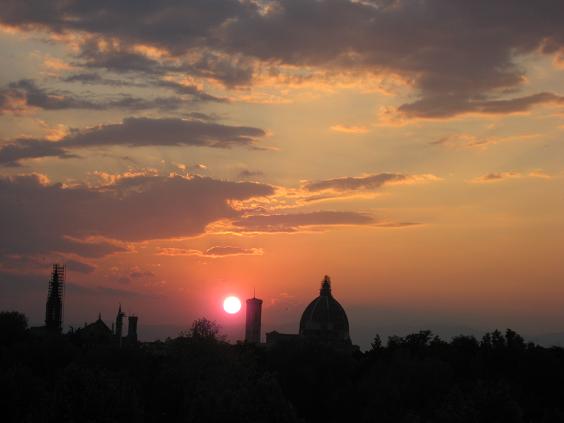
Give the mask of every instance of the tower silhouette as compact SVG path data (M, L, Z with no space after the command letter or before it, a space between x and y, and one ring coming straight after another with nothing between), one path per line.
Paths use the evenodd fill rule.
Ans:
M45 326L50 330L60 332L62 331L63 311L63 303L65 287L64 285L65 279L65 265L53 264L53 266L48 288L48 296L46 306Z
M260 343L261 337L261 311L263 300L254 297L246 300L246 320L245 337L245 341L251 343Z
M138 317L131 314L128 318L128 328L127 341L132 344L137 343L137 327Z
M119 306L118 312L116 316L115 329L115 335L120 346L121 346L122 342L123 323L123 319L125 315L122 311L121 308L121 303Z

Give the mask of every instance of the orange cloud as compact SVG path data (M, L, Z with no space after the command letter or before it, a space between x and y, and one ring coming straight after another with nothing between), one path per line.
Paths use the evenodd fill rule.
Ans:
M338 124L331 126L329 129L336 132L340 132L350 134L363 134L368 132L369 128L365 126L354 126L339 124Z
M245 233L286 233L305 232L313 230L320 230L330 227L363 226L384 227L394 227L394 228L418 225L418 223L408 222L397 222L388 220L378 219L368 213L352 211L331 211L325 210L323 211L284 213L262 214L247 215L235 220L231 222L231 227L234 232Z
M378 174L368 174L357 176L342 177L316 181L304 181L303 188L307 191L312 192L327 191L346 192L362 190L373 190L378 189L385 185L407 185L434 182L441 180L441 178L432 174L427 174L411 175L391 173L380 173Z
M503 172L491 173L474 178L468 181L470 183L479 184L488 183L492 183L504 181L512 179L528 178L535 178L550 179L553 177L541 170L535 170L527 173L513 172Z
M519 141L525 141L538 138L541 135L532 133L528 134L521 134L506 136L478 136L466 133L460 133L445 136L437 140L429 143L432 145L436 145L451 148L470 148L485 149L493 145L500 143Z
M42 66L45 67L50 75L54 76L64 71L70 71L76 69L76 66L75 66L60 59L55 57L45 55L42 60Z
M192 249L172 248L160 248L157 254L165 256L194 256L212 258L218 258L231 256L252 255L263 255L264 253L263 249L259 248L245 248L226 245L228 246L213 246L204 251Z

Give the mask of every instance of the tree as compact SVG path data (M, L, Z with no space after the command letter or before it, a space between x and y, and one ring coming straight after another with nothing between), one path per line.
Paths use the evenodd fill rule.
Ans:
M0 344L8 345L15 341L24 338L28 323L26 316L20 312L12 311L0 311L0 332L1 336L0 340Z
M371 351L377 351L382 349L383 347L382 341L380 336L377 333L371 343Z
M195 339L218 340L218 336L220 327L215 321L212 321L204 317L194 320L189 331L181 333L181 336L189 337Z

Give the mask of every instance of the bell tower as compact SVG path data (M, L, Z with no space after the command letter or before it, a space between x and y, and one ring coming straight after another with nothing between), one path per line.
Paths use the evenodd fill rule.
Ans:
M122 312L121 305L120 303L119 306L118 312L116 316L115 329L115 335L120 346L122 345L123 322L123 320L124 316L125 318L125 314Z
M261 310L263 301L253 296L253 298L246 300L246 318L245 337L245 341L249 343L260 343L261 337Z
M45 325L48 329L59 333L62 331L63 311L63 303L65 287L64 283L65 281L65 265L53 264L52 273L49 282L47 303L46 304L46 310Z

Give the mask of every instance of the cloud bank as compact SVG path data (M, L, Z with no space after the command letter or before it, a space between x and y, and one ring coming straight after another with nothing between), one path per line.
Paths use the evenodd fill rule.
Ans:
M232 207L231 201L271 195L275 190L268 185L248 182L231 182L196 176L184 177L137 176L118 180L113 184L99 188L82 186L69 187L44 181L37 175L0 178L0 203L11 206L0 208L0 257L10 255L30 255L54 252L61 253L71 253L85 257L98 257L125 250L124 243L163 238L195 236L204 233L207 225L218 220L239 218L241 213Z
M0 146L0 165L17 166L22 159L44 157L56 157L63 158L76 157L69 151L83 148L96 147L126 146L133 147L156 146L190 146L220 148L230 148L236 146L253 146L258 140L266 135L265 131L259 128L243 126L231 126L213 122L191 119L129 117L118 123L101 125L90 128L79 130L75 129L61 139L55 142L43 139L19 139Z
M174 72L221 81L227 86L251 85L257 69L264 65L275 68L281 65L319 68L336 72L366 71L377 75L390 74L398 76L415 89L417 98L400 106L397 111L408 118L445 118L466 113L500 114L527 110L537 104L563 102L560 94L547 92L507 96L525 82L525 72L519 65L519 58L528 54L559 55L564 49L564 3L553 0L500 2L449 0L377 0L363 1L341 0L282 0L243 2L234 0L184 1L167 0L156 3L146 1L92 2L85 0L56 0L41 3L31 0L4 0L0 23L24 30L43 30L53 34L63 35L74 32L82 34L76 66L120 72L136 72L154 76Z

